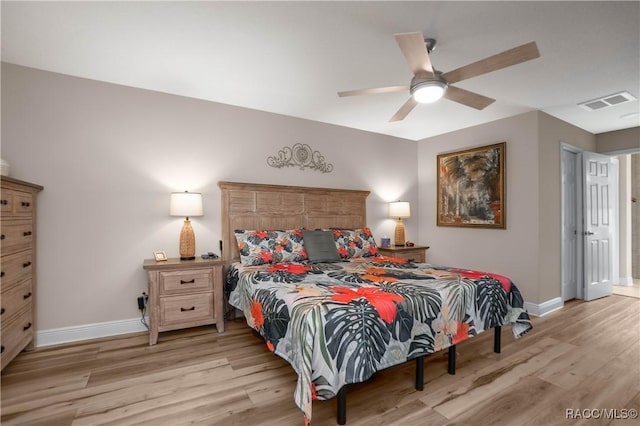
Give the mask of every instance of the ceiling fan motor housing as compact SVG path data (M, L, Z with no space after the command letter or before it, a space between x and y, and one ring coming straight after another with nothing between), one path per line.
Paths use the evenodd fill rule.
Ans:
M422 103L426 103L435 102L443 96L448 86L448 82L441 76L441 73L436 71L433 77L425 78L417 77L413 76L410 86L410 93L417 102Z

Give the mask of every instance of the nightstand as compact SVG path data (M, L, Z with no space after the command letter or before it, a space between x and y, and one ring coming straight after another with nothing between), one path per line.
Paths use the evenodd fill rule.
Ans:
M412 261L419 263L425 263L427 260L426 251L430 248L428 246L415 245L410 247L404 246L393 246L386 248L378 247L379 252L383 256L393 257L400 258Z
M223 261L208 259L182 260L175 258L165 261L157 262L152 259L146 259L143 264L143 268L148 272L149 298L148 302L149 316L149 344L153 345L157 343L159 332L211 324L216 324L217 332L224 333L223 286Z

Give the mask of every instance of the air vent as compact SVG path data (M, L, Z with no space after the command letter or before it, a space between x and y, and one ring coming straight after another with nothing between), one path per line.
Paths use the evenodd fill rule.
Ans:
M636 98L628 92L624 91L624 92L617 93L609 95L596 99L595 99L578 104L581 107L589 111L593 111L602 109L610 107L632 101L636 100Z

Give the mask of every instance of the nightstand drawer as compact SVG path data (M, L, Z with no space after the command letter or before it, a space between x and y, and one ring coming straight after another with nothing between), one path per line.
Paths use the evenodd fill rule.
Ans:
M159 273L161 295L178 294L183 294L187 292L213 291L213 274L211 269L199 269L201 270L177 271L164 271Z
M397 252L393 254L393 257L409 260L411 260L417 262L423 262L422 257L423 259L423 251L405 251L403 252Z
M181 296L164 297L160 299L160 327L181 324L188 326L202 321L211 322L214 318L213 293L203 293Z
M395 246L387 248L378 248L381 255L384 256L392 257L409 260L415 262L420 263L424 263L427 261L426 250L430 248L427 246Z

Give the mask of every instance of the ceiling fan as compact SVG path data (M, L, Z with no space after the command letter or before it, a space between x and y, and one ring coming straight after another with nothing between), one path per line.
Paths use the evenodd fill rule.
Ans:
M435 70L432 65L429 55L435 48L436 40L423 37L421 32L395 34L394 36L414 76L409 85L394 86L346 91L338 92L338 96L342 97L358 95L409 91L411 96L391 118L390 122L403 120L413 109L419 103L425 103L434 102L444 96L448 99L479 110L483 109L496 100L491 98L450 85L469 78L498 70L534 59L540 56L536 43L530 42L445 73Z

